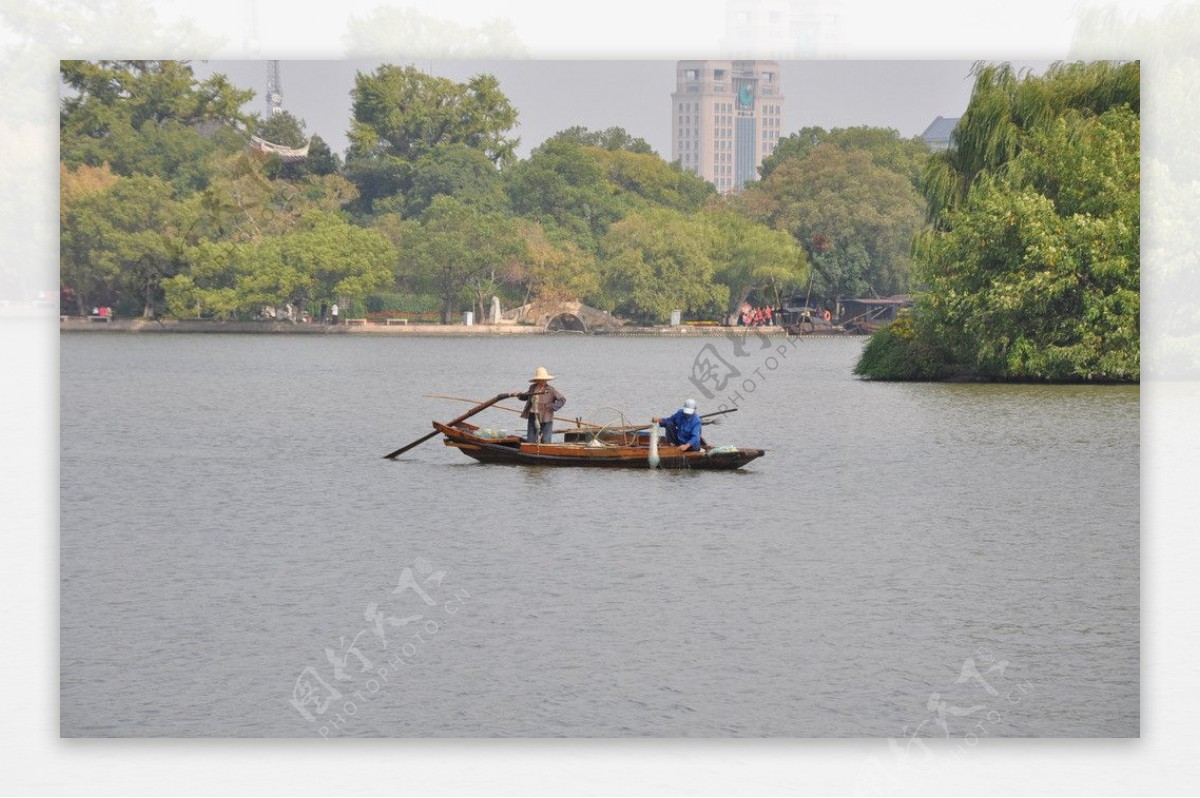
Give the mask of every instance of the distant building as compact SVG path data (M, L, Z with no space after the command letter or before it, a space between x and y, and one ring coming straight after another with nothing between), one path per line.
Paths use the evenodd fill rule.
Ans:
M720 61L678 61L676 90L672 95L672 160L679 162L684 170L694 173L713 183L721 193L737 192L748 181L758 179L758 167L766 156L772 153L782 135L783 96L778 63L774 61L748 60Z
M950 143L951 135L960 118L946 118L939 115L926 129L920 137L928 144L931 150L935 152L947 149Z

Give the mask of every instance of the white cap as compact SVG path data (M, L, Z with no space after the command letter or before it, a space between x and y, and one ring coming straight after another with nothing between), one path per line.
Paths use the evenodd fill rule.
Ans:
M689 398L684 402L683 412L688 415L695 413L696 407L696 402L693 398Z

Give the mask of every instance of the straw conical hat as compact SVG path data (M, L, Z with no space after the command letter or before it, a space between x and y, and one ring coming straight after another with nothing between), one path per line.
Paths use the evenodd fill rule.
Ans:
M549 374L545 367L540 366L536 369L535 376L529 382L543 381L547 381L555 379L555 376Z

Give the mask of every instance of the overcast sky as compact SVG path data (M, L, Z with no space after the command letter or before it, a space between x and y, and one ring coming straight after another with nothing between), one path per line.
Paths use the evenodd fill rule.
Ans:
M554 133L578 124L596 131L616 125L646 140L662 157L670 159L671 103L676 64L674 60L601 61L496 60L492 61L398 61L461 82L478 73L494 74L519 115L520 158ZM785 134L812 125L828 128L864 125L893 128L905 137L920 135L937 116L960 117L971 95L970 60L890 61L806 60L781 62ZM281 61L283 108L306 122L307 133L320 135L336 152L344 153L351 114L350 96L356 72L372 73L383 62L376 60ZM236 86L255 90L256 96L246 109L264 114L267 61L206 61L193 64L198 77L223 72ZM1043 72L1050 61L1012 60L1014 67Z

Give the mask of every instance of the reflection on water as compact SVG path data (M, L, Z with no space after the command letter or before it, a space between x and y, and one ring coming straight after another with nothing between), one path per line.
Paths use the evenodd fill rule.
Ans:
M540 337L526 340L315 337L76 336L62 338L62 727L64 735L406 736L911 736L963 736L981 719L991 736L1126 736L1138 733L1138 388L868 383L849 375L862 339L801 340L784 352L718 339ZM392 462L382 455L429 432L429 420L459 416L468 406L422 394L486 398L525 386L537 365L549 368L568 403L560 415L594 420L614 407L638 424L671 412L689 395L707 412L736 403L738 410L704 429L710 443L765 447L767 455L740 472L615 471L484 466L432 439ZM707 398L690 379L714 353L741 373ZM520 427L517 416L490 410L477 417L488 426Z

